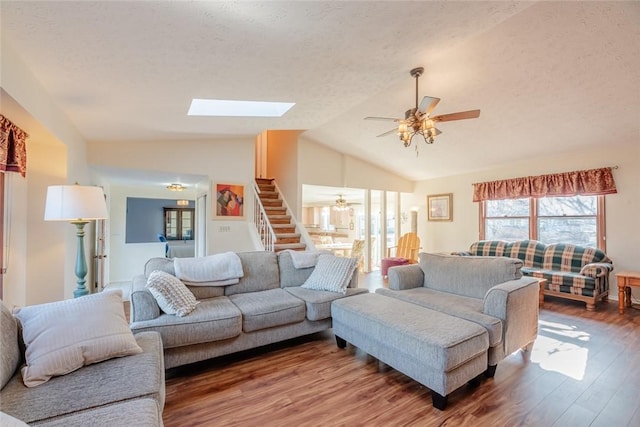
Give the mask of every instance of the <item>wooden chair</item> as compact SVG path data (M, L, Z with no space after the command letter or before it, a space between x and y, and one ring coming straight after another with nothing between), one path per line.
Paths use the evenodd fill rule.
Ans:
M354 240L353 243L350 255L350 257L358 260L357 265L358 271L362 272L363 270L364 250L364 246L365 240Z
M420 240L416 233L410 232L402 235L398 241L397 246L392 246L387 249L387 257L392 257L392 248L395 249L395 253L393 257L398 258L404 258L408 259L412 263L418 263L418 255L420 247Z

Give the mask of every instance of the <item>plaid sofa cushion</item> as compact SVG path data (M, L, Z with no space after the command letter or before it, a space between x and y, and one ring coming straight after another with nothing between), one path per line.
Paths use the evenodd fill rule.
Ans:
M602 251L596 248L566 244L552 244L547 246L544 254L544 258L542 268L546 270L556 270L579 273L585 265L593 263L611 262Z
M538 278L543 278L547 280L547 284L546 288L552 291L592 297L602 292L602 281L595 278L584 276L577 273L553 271L554 270L534 270L532 271L522 272L526 275Z
M522 259L525 267L535 267L539 268L543 266L544 257L546 245L538 241L532 240L523 240L509 243L505 249L505 256Z
M479 241L472 244L469 251L470 255L477 256L504 256L504 251L506 246L510 243L506 241L496 240L487 240L483 241Z

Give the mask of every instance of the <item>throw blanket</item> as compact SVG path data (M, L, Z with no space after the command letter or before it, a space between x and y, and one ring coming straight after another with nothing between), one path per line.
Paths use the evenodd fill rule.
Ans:
M221 281L231 279L238 279L244 275L240 258L233 251L204 257L190 258L174 258L174 267L177 277L181 280L192 282L198 282Z
M323 254L329 254L332 252L326 251L300 251L286 250L291 254L292 262L295 268L298 269L313 267L317 264L318 257Z

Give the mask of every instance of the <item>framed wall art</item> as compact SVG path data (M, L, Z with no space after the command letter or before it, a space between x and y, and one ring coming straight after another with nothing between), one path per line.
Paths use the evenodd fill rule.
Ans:
M445 193L447 194L427 195L427 203L428 221L453 221L453 197L452 193Z
M235 184L223 182L221 183L214 183L213 186L214 197L212 210L214 219L223 219L227 220L240 219L244 219L245 195L245 186L241 184Z

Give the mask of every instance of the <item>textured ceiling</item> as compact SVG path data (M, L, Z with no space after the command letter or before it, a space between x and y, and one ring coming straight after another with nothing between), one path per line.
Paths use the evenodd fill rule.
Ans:
M73 2L69 1L1 2L1 36L12 46L87 140L112 142L152 140L206 139L243 135L253 136L266 129L303 129L307 138L384 167L410 179L424 179L488 168L513 161L599 145L638 144L640 133L640 2L276 2ZM431 147L420 141L420 155L402 147L396 136L374 137L394 126L381 122L363 121L364 116L400 117L413 103L413 80L407 71L416 66L425 66L419 94L442 98L434 114L481 108L480 119L440 123L442 133ZM186 117L193 97L296 102L296 106L280 119Z

